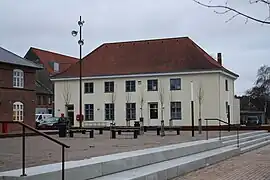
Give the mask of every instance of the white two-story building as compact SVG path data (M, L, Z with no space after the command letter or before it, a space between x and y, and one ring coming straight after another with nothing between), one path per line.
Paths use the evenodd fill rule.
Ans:
M138 120L143 116L145 125L160 125L163 118L165 125L169 125L170 119L176 125L190 126L192 114L191 107L191 101L194 101L194 113L195 125L198 125L198 119L213 118L218 118L228 122L228 111L232 125L240 122L240 117L239 100L234 97L234 83L238 75L228 70L222 66L222 60L221 53L218 53L217 61L214 59L190 39L186 37L177 38L110 43L105 43L83 58L82 63L82 110L84 117L84 122L109 122L113 121L118 125L126 125L127 119L133 121ZM79 62L64 72L53 77L55 92L55 115L59 117L62 112L74 119L79 113ZM74 126L79 126L79 122L74 120Z

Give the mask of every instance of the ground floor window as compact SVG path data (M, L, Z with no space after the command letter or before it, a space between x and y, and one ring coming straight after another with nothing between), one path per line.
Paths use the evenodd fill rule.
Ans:
M24 106L22 102L14 102L13 105L13 120L16 121L23 121Z
M131 120L136 120L136 103L126 103L126 119Z
M158 103L149 103L150 113L150 119L158 119Z
M105 104L105 120L114 120L114 104L112 103L107 103L109 104Z
M181 120L181 102L171 102L171 108L170 106L171 112L171 119L174 119Z
M85 119L86 121L90 121L94 120L94 104L85 104Z

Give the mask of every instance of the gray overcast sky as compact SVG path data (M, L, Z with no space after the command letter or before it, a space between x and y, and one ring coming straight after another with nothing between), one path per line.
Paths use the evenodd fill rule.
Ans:
M236 94L242 94L247 89L252 86L255 79L257 69L263 64L269 65L270 45L270 25L263 25L250 21L245 25L245 19L238 17L228 23L224 22L231 16L227 15L216 15L213 10L202 7L190 0L71 0L46 0L41 1L33 0L26 0L22 1L12 0L0 0L0 46L12 51L23 57L30 46L78 57L79 54L77 42L71 35L71 30L78 28L77 21L81 14L86 23L83 30L84 34L85 44L83 48L83 55L86 55L98 46L105 42L122 41L159 38L188 36L197 43L211 55L215 55L218 51L223 53L223 65L241 76L236 82ZM233 6L258 17L265 18L268 12L266 7L258 5L249 5L243 1L229 1ZM223 0L211 0L217 4L224 2Z

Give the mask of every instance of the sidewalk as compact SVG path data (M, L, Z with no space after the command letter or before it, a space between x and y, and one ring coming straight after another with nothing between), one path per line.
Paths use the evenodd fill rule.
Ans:
M232 158L202 169L189 173L182 177L176 178L172 180L270 180L270 145L258 149Z

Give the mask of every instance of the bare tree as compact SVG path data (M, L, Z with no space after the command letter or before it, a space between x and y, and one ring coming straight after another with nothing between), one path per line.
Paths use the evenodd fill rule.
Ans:
M215 9L214 12L217 14L222 14L222 15L230 13L232 14L231 17L225 22L228 22L232 20L238 16L241 16L245 18L246 19L245 23L247 23L249 19L250 20L255 21L264 24L270 24L270 0L247 0L246 2L255 7L256 4L260 4L265 6L268 10L268 14L265 19L256 18L252 16L245 13L241 12L235 8L230 6L229 4L229 0L225 0L224 3L225 4L212 4L213 0L208 1L208 3L204 3L199 0L192 0L195 2L200 5L204 7ZM222 11L218 11L217 9L222 9Z
M198 91L198 95L199 107L199 134L203 133L202 132L202 106L204 95L203 86L202 88L202 83L200 83Z
M68 111L67 113L68 109L68 105L70 104L71 96L70 85L68 81L64 81L63 89L62 94L63 100L64 98L65 108L65 114L67 117Z
M161 136L165 136L164 125L164 88L160 82L160 85L158 93L161 106Z
M140 117L143 118L143 109L144 103L145 103L143 90L141 90L140 93L139 101L140 103Z
M116 94L117 88L115 84L115 88L114 89L112 93L111 91L111 103L115 105L114 106L115 108ZM115 116L113 120L112 119L112 124L114 124L115 118Z

